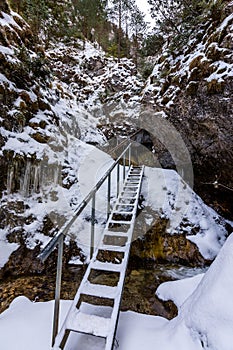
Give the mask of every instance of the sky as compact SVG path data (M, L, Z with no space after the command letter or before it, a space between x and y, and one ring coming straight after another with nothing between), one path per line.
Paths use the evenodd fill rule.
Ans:
M137 5L141 11L145 13L146 15L145 20L148 22L152 23L155 21L151 18L150 13L150 7L147 1L148 0L136 0Z

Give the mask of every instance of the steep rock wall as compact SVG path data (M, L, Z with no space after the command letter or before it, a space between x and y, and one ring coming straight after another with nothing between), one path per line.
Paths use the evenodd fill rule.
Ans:
M183 49L172 53L166 47L158 58L153 72L144 91L143 101L146 105L150 105L155 112L162 111L167 120L173 124L182 137L190 153L194 169L195 181L195 189L205 200L221 213L232 218L232 191L225 187L233 188L232 174L233 140L232 128L233 124L233 116L232 111L233 99L232 95L233 89L233 26L232 3L228 1L218 21L209 21L200 28ZM165 158L166 166L173 168L175 164L167 162Z

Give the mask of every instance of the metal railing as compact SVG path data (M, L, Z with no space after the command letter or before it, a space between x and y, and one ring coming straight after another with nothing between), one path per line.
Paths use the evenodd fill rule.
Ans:
M91 203L91 223L90 258L93 256L94 250L94 243L96 208L96 195L98 191L107 179L107 204L106 215L108 219L111 211L111 174L116 167L117 174L116 179L117 183L117 187L116 196L118 197L120 189L120 164L122 161L123 171L123 180L125 180L126 174L126 167L130 168L131 162L131 151L132 143L130 143L116 160L105 173L93 188L78 206L74 212L72 217L56 234L48 243L38 257L44 262L58 245L57 267L56 278L55 300L54 309L53 323L52 342L52 346L54 345L55 339L58 332L59 322L60 303L61 285L62 268L63 252L64 238L75 221L86 207L90 201Z

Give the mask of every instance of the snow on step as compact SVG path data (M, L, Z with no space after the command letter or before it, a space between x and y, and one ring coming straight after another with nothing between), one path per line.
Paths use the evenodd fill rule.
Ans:
M110 329L111 319L93 315L86 314L81 312L77 310L74 310L70 315L66 323L66 329L68 329L72 331L89 334L106 338L108 334Z
M126 237L127 239L127 232L115 231L111 231L108 230L104 231L104 236L118 236L123 238ZM118 221L117 223L119 223Z
M93 284L88 281L86 281L81 291L81 293L92 296L100 297L105 298L113 299L116 297L117 291L117 287L113 287L104 285Z
M128 215L132 215L133 211L134 210L128 211L122 211L116 210L118 211L114 211L114 214Z
M129 225L130 224L132 220L112 220L111 219L110 224L128 224Z
M129 196L128 193L126 195L122 195L118 198L121 199L127 200L126 199L132 200L136 198L136 195L132 196Z
M92 267L91 265L92 269L94 269L104 271L120 272L122 269L122 264L117 264L105 262L101 262L96 260L97 261L93 262Z
M119 246L111 245L102 244L101 246L100 244L99 250L103 250L117 252L123 252L123 253L128 249L127 246L128 245L123 246ZM105 262L104 264L106 264Z
M113 214L124 215L132 215L133 214L133 210L129 211L122 211L118 210L113 212L115 213Z
M70 331L85 333L101 337L106 338L106 342L104 350L111 350L113 347L114 336L116 329L121 300L128 260L129 259L130 247L136 215L137 207L144 167L138 168L135 171L131 165L131 170L123 186L124 190L120 193L110 216L107 221L103 236L98 247L91 260L78 290L71 308L66 317L66 321L56 339L56 344L60 344L64 347L69 335ZM82 306L81 295L86 295L102 298L111 299L113 302L111 316L105 317L98 316L95 314L84 311ZM106 285L100 285L89 282L90 275L93 270L116 273L118 278L117 285L113 287ZM124 257L118 265L107 261L103 262L97 259L99 251L103 251L124 253ZM113 220L114 215L119 215L120 220ZM122 217L122 207L125 213L126 218ZM126 208L130 206L130 213ZM117 229L119 230L128 232L117 232ZM77 305L80 305L80 310L77 309ZM124 220L129 217L131 220ZM130 186L130 181L134 184ZM121 240L123 245L120 247Z

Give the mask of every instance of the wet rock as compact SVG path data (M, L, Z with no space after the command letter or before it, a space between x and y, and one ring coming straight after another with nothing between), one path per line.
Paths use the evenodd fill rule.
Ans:
M126 278L124 290L122 299L121 310L124 311L130 310L141 313L160 316L170 319L177 315L177 309L175 305L170 301L165 303L160 300L156 297L155 292L161 281L170 280L165 277L160 279L155 270L149 268L145 269L139 268L137 270L129 268Z
M13 299L20 295L24 295L32 301L40 301L38 302L46 301L54 299L55 291L55 285L56 275L55 270L43 274L37 275L25 275L18 277L5 277L4 280L1 280L0 289L0 313L4 311L9 305ZM85 271L85 266L81 266L77 267L70 267L63 271L61 298L64 299L72 300L75 295L82 278Z
M178 263L190 266L203 266L206 262L200 253L196 245L190 241L188 239L185 232L178 233L172 235L166 231L169 222L168 220L155 213L151 213L154 218L154 222L150 228L146 223L146 218L149 213L150 216L150 209L144 208L143 212L141 213L140 220L136 222L134 237L131 250L131 258L135 261L140 260L141 264L145 261L167 262ZM198 228L194 227L192 232L194 234L198 232ZM185 227L182 228L185 231Z

